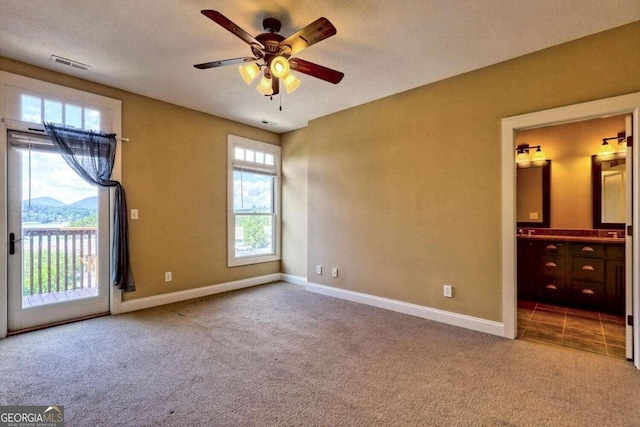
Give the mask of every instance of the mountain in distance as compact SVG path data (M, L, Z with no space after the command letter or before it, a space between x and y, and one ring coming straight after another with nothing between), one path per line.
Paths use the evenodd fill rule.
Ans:
M30 204L28 199L23 201L23 206L29 206L29 203L31 206L52 207L62 207L66 206L74 208L86 209L91 210L97 210L98 206L98 198L94 196L83 199L68 205L63 202L51 197L40 197L32 198Z
M94 197L89 197L76 202L68 205L72 207L92 210L97 210L98 208L98 197L92 196Z
M22 221L26 224L55 224L67 226L89 218L95 217L97 221L98 201L98 197L89 197L68 205L52 197L37 197L32 199L30 204L28 199L23 201Z
M31 199L30 204L28 199L23 201L23 205L27 206L31 205L32 206L43 206L56 207L65 206L65 203L53 198L49 197L37 197Z

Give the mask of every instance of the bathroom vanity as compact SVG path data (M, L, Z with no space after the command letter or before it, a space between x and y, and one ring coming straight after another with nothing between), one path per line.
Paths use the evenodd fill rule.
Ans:
M523 230L518 234L517 255L518 297L538 301L603 311L623 315L625 307L625 253L624 238L611 232L594 236L584 235L567 235L537 234L536 231L549 233L553 230Z

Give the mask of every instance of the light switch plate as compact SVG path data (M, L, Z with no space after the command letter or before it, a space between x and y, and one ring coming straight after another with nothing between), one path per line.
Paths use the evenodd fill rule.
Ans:
M444 297L451 298L452 298L452 286L450 285L444 285Z

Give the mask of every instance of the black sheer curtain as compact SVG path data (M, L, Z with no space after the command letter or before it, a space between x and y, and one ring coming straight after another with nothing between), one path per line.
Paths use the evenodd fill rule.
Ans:
M135 291L135 285L131 268L128 246L128 230L126 201L124 187L117 181L111 180L111 175L114 165L117 141L115 135L101 132L88 131L55 125L51 123L44 123L46 131L54 145L70 167L89 184L105 187L115 187L113 246L111 270L111 279L114 285L126 292Z

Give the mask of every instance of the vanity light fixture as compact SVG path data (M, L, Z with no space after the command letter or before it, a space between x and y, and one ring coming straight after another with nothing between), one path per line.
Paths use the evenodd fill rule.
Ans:
M603 141L597 155L600 156L605 156L614 154L616 151L614 147L608 143L608 141L617 140L619 145L622 145L618 151L620 153L626 153L626 147L627 149L626 140L624 133L619 133L618 136L614 137L603 138L602 141Z
M546 160L546 156L545 155L542 151L540 146L537 146L536 152L534 154L532 161L536 162L537 161L542 161Z
M534 146L530 146L527 144L522 144L517 146L516 151L516 163L523 163L531 161L535 162L542 161L546 160L546 156L542 150L540 145ZM529 157L530 151L535 148L536 150L531 160Z

